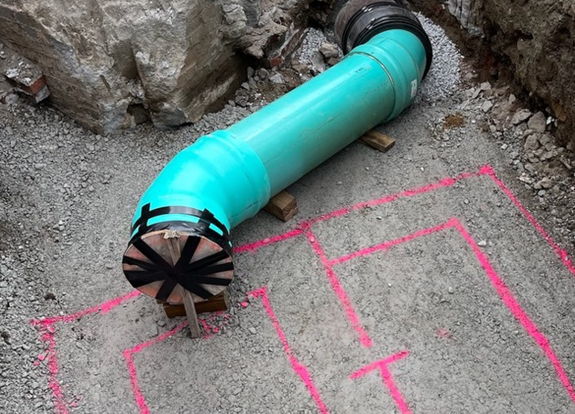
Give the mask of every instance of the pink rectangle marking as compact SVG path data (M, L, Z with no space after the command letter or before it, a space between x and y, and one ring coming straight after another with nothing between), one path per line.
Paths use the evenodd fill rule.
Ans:
M464 240L485 272L492 286L496 291L500 299L523 328L536 343L553 367L559 381L573 402L575 402L575 391L561 362L553 350L548 340L520 305L503 280L493 267L490 261L480 248L475 240L457 218L452 218L440 225L421 230L404 237L372 246L332 260L327 263L342 263L360 257L369 255L418 238L448 229L455 229ZM354 328L358 323L362 328L355 330L359 332L366 332L365 328L361 323L354 311L354 319L349 322ZM344 289L338 279L337 286L341 292L337 292L338 297L342 296L348 298ZM341 307L345 309L349 302L341 302ZM331 277L337 278L334 272Z
M429 184L356 204L343 208L300 222L297 227L293 230L234 248L235 253L255 252L263 247L287 240L301 235L315 223L342 216L354 211L387 203L400 199L427 193L438 189L450 187L463 180L474 177L488 176L519 210L526 219L550 246L570 273L575 275L575 266L565 250L560 247L496 174L491 165L486 165L473 172L466 172L453 177L444 178ZM36 362L46 360L49 374L49 387L52 393L55 409L58 414L66 414L68 410L63 391L57 378L58 372L57 344L55 337L55 324L60 322L67 323L76 321L86 315L109 312L119 305L140 295L140 291L134 290L127 294L71 314L31 320L31 324L38 327L41 339L48 344L46 354L41 354Z

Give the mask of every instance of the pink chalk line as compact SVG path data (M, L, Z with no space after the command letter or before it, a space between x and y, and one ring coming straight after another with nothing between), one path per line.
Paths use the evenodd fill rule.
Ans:
M575 265L565 250L560 247L546 231L543 227L523 205L508 187L497 176L492 166L488 165L483 165L475 172L465 172L453 177L447 177L426 185L410 189L353 205L332 211L328 213L300 222L296 229L251 243L236 247L233 252L237 253L252 252L265 246L299 236L314 224L320 222L348 214L353 211L388 203L402 198L406 198L430 192L438 189L450 187L461 181L469 178L485 176L489 177L521 212L526 219L552 248L555 253L570 272L575 276Z
M68 414L68 409L65 400L62 388L57 378L59 370L58 362L56 352L55 327L53 324L43 324L40 328L41 340L47 344L46 358L41 358L47 360L47 367L49 372L48 385L52 392L55 411L59 414Z
M454 229L458 231L472 251L504 304L520 324L536 343L555 369L556 375L571 399L575 402L575 391L562 364L554 352L548 340L523 309L502 279L492 266L488 258L462 224L457 218L452 218L440 225L421 230L407 236L363 249L351 254L328 261L329 265L336 263L342 263L355 258L369 255L376 252L386 250L393 246L447 229ZM362 326L358 316L358 323ZM343 291L343 286L339 285ZM343 294L347 297L344 290Z
M295 229L278 235L273 236L254 242L242 245L234 248L234 253L239 253L252 252L268 245L287 240L301 235L314 224L320 222L348 214L350 212L391 202L401 198L409 197L429 192L438 189L452 186L458 182L465 179L489 174L490 167L481 167L477 172L466 172L453 177L444 178L436 182L379 198L364 202L361 202L348 207L343 208L300 222Z
M408 242L417 238L428 235L453 227L453 223L449 221L440 225L420 230L406 236L359 250L350 254L339 257L328 261L328 264L333 265L340 264L347 261L374 253L378 251L386 250L390 248L406 242Z
M477 177L488 174L488 167L481 167L477 172L466 172L453 177L447 177L426 185L403 191L394 194L388 195L375 199L359 203L327 213L305 221L300 224L300 228L304 229L318 222L325 221L330 219L348 214L353 211L359 210L384 204L403 198L406 198L422 194L442 188L450 187L463 180L468 178Z
M255 242L242 245L234 248L233 252L237 254L238 253L251 252L259 249L265 246L279 242L298 236L302 234L302 230L298 228L282 234L263 239Z
M39 357L39 362L47 358L47 365L49 376L48 381L49 387L52 392L55 410L59 414L67 414L68 410L63 391L57 377L59 372L59 367L56 349L55 324L60 322L67 323L76 321L87 315L99 313L105 314L123 303L139 296L141 292L137 290L133 290L128 293L96 305L71 314L57 316L31 320L30 324L39 328L42 340L47 343L47 349L46 353ZM234 249L234 253L242 253L256 250L262 247L294 237L302 233L302 231L296 229L281 235L271 237L252 243L239 246ZM132 387L139 407L142 401L138 401L138 395L142 396L137 382L137 378L131 375L133 367L135 374L135 367L132 356L135 351L134 349L129 349L124 351L123 355L126 360L130 374ZM200 323L206 332L218 333L218 327L211 327L207 325L205 320L199 319ZM187 322L175 328L168 337L176 333L184 327ZM137 388L133 388L135 383Z
M567 252L559 246L535 218L523 205L513 193L497 176L494 170L491 166L485 166L484 171L506 195L515 206L516 206L529 222L550 246L568 270L575 276L575 266L569 257Z
M140 295L142 293L136 289L126 294L107 301L72 314L58 316L31 320L30 323L35 326L47 325L51 325L58 322L62 322L66 323L75 321L87 315L100 312L100 313L104 314L123 303Z
M262 304L274 328L283 347L284 352L288 358L293 370L300 378L306 387L321 414L325 414L329 412L327 407L322 400L319 392L314 383L307 367L299 361L293 352L288 342L287 338L271 304L267 291L267 287L266 286L248 293L248 296L261 299Z
M126 294L107 301L95 306L80 311L72 314L39 319L30 320L31 325L39 327L42 339L47 345L46 355L38 358L41 360L47 358L47 368L49 373L48 384L53 396L55 411L59 414L67 414L68 410L63 391L58 379L59 367L56 349L56 340L55 336L56 332L55 324L59 322L67 323L76 321L86 315L101 312L103 314L120 305L124 302L140 295L139 291L135 290Z
M350 375L350 379L356 379L361 377L374 370L378 370L382 379L383 384L386 386L396 405L402 414L412 414L401 393L398 388L388 367L388 365L406 357L409 355L409 351L403 351L367 365Z
M47 359L47 366L49 374L48 383L49 387L52 392L55 410L59 414L65 414L69 413L62 388L58 379L59 367L56 349L56 341L55 337L56 331L55 324L60 322L67 323L75 321L87 315L91 314L100 313L104 314L116 307L129 300L139 296L142 293L136 289L126 294L112 299L95 306L90 307L75 313L67 315L61 315L54 317L30 320L30 323L34 326L38 326L40 330L42 340L47 343L47 352L38 357L40 361ZM137 397L136 389L134 389L134 379L137 386L137 378L132 376L132 372L131 368L135 368L132 357L134 353L138 352L142 349L167 338L178 332L187 325L187 320L172 330L161 335L143 344L137 345L136 347L125 350L123 354L126 359L131 379L132 386L139 408L140 406ZM219 328L209 324L208 320L204 319L198 319L206 334L204 337L206 339L219 332ZM218 312L212 315L218 315L222 312Z
M239 246L234 249L235 253L253 252L263 247L301 235L315 223L345 215L353 211L386 203L399 199L425 193L442 188L450 187L462 180L474 177L487 176L500 188L525 217L528 221L551 247L569 271L575 276L575 266L565 250L560 247L521 203L508 187L497 177L493 168L489 165L484 165L474 172L466 172L453 177L448 177L426 185L357 204L330 212L320 216L301 222L296 229L252 243ZM48 326L53 331L53 324L57 322L72 322L88 314L101 312L105 313L125 301L140 295L139 291L134 290L126 295L80 311L73 314L33 320L30 324L39 327L42 338ZM46 358L53 363L48 363L50 375L50 382L56 409L60 414L67 411L58 411L60 402L64 405L62 391L56 377L58 369L55 341L53 336L45 342L49 343ZM50 340L54 340L54 345L50 348Z
M161 334L151 339L124 350L122 354L125 360L130 378L130 383L135 400L141 414L150 414L150 410L140 387L137 375L137 369L134 360L134 355L149 347L165 340L178 333L188 325L188 321L184 321L172 329ZM221 310L210 315L206 318L198 318L198 321L202 327L204 332L201 339L209 339L221 330L219 327L210 323L215 317L224 315L225 320L228 314L224 314Z
M559 379L564 388L573 402L575 402L575 391L562 364L553 350L548 340L523 309L499 275L492 266L488 258L459 220L455 219L451 219L454 227L459 232L473 252L489 278L498 294L503 302L521 325L537 344L551 363L554 368Z
M369 347L373 346L373 341L362 324L354 308L352 303L332 266L331 262L327 258L325 253L321 245L312 231L308 229L305 234L310 245L314 252L319 258L323 266L331 287L338 299L351 326L356 332L358 334L360 343L365 347Z
M126 362L128 371L130 378L130 382L135 400L141 414L149 414L150 410L147 404L138 382L136 366L133 357L135 354L150 346L166 339L174 335L187 326L188 322L184 321L171 330L168 331L148 341L138 344L131 348L128 348L123 351L123 356Z

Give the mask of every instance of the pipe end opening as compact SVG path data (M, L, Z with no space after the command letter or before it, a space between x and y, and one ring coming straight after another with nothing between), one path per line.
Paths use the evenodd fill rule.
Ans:
M234 271L231 250L204 235L179 229L173 229L169 228L148 232L132 240L124 253L122 267L124 274L132 286L147 295L155 298L160 301L172 304L182 304L185 292L190 292L195 302L200 302L208 299L222 292L232 282Z
M337 14L334 30L345 55L355 47L367 42L374 36L387 30L398 29L409 31L418 37L425 49L426 55L426 67L424 73L424 78L431 66L433 52L431 43L428 36L417 18L406 6L402 0L375 1L371 0L349 0Z

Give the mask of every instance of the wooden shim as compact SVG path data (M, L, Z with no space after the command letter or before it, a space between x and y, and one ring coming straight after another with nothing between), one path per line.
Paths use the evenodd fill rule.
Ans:
M221 311L229 309L229 294L226 290L205 301L195 302L195 310L196 314L211 312ZM186 316L186 311L184 305L173 305L166 303L162 304L165 313L168 318Z
M197 338L201 337L201 331L197 317L197 313L196 313L194 301L191 293L187 289L184 293L184 304L186 315L188 321L190 332L192 338Z
M197 338L201 337L201 331L197 317L193 296L189 291L183 289L183 297L185 312L187 318L191 336L193 338ZM164 238L169 241L168 247L173 266L175 265L179 258L178 236L176 232L172 233L164 233Z
M263 209L277 218L285 222L286 222L293 218L298 211L296 198L284 190L279 193L271 198L267 205Z
M395 145L395 140L379 130L378 131L377 127L368 132L360 138L363 142L371 147L380 151L385 152L391 149Z
M191 338L200 338L202 332L198 321L197 314L201 312L210 312L228 309L229 305L228 293L225 289L218 294L206 301L195 302L192 294L181 286L175 286L181 295L183 302L181 305L172 305L159 301L158 302L163 304L164 311L169 318L177 316L187 316ZM173 267L177 263L180 257L180 233L173 231L164 232L162 237L165 241L169 256L168 260L170 260Z

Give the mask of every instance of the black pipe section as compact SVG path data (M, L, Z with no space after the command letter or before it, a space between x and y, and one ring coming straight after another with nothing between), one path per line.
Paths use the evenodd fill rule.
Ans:
M338 13L335 24L335 32L345 55L354 48L369 41L372 37L384 31L394 29L400 29L408 31L416 35L421 41L425 49L427 58L424 76L428 73L432 60L432 48L430 40L418 19L406 6L401 0L378 1L368 0L350 0Z

